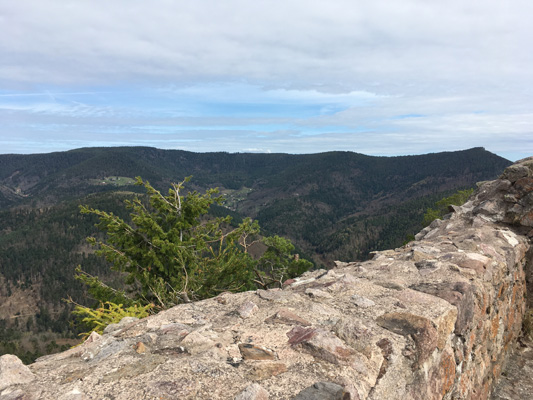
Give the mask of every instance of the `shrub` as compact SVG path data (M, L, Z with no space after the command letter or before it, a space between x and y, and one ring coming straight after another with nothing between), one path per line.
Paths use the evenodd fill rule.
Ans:
M106 326L113 323L118 323L125 317L131 317L142 318L148 316L154 305L150 304L144 306L140 306L136 304L126 308L121 304L117 304L110 302L100 303L100 307L94 309L79 305L76 305L73 314L77 316L88 330L88 331L80 334L84 340L94 331L102 334Z
M166 196L138 177L136 184L145 186L147 196L124 201L130 213L130 222L111 213L83 206L80 211L84 214L93 214L99 217L98 227L107 234L105 240L88 237L89 243L98 248L97 253L111 263L111 268L124 274L125 278L124 288L116 289L105 284L97 277L87 274L78 266L76 277L87 285L92 296L100 302L100 307L93 311L78 305L75 313L98 328L104 326L117 316L123 316L125 312L148 312L153 309L164 309L179 303L212 297L224 291L236 292L260 287L265 288L281 285L284 280L298 275L312 267L311 263L293 254L295 248L289 240L277 236L261 238L259 224L246 217L239 225L231 227L231 217L208 218L207 214L211 205L222 201L217 189L209 189L203 195L193 191L183 195L184 187L189 178L178 184L173 184ZM264 254L255 260L249 253L250 246L261 241L266 248Z
M458 191L450 196L440 200L435 203L436 208L428 208L424 216L423 223L424 226L428 226L433 220L441 218L449 212L449 205L461 205L465 203L472 194L474 189L467 189Z

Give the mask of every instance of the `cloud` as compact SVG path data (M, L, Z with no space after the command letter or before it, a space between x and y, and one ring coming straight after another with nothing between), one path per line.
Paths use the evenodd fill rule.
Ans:
M528 0L485 0L433 2L417 0L389 1L335 0L324 2L293 0L278 2L263 0L190 1L80 0L65 3L52 0L20 0L0 3L0 55L0 118L0 145L9 151L32 151L13 135L27 140L43 131L56 135L43 146L61 149L74 145L121 144L150 144L165 147L182 146L199 151L260 149L291 152L312 152L335 149L360 151L369 154L407 154L482 146L513 159L533 153L531 120L533 72L533 53L528 51L533 33L533 3Z
M226 79L249 79L266 82L277 87L321 85L325 89L336 87L351 91L361 86L378 88L384 86L390 91L410 80L423 82L490 79L517 72L532 61L527 51L527 34L531 32L528 16L533 10L532 2L519 0L509 3L498 1L471 1L425 2L416 0L390 1L350 1L314 2L289 0L276 5L269 1L226 1L178 2L158 0L154 2L85 0L66 3L49 0L21 0L0 5L4 35L0 48L5 56L0 75L6 81L66 83L124 81L164 81L169 79L179 84L195 81Z

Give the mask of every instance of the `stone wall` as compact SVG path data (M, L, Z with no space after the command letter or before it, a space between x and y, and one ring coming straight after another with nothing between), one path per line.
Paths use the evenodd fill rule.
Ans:
M437 220L417 235L416 240L399 249L378 252L371 261L356 263L338 263L336 269L310 272L286 283L285 289L222 295L202 302L181 305L142 320L124 319L119 325L109 326L103 336L94 334L82 345L62 353L44 357L28 367L21 365L13 355L0 357L0 400L17 399L256 399L486 399L499 375L506 358L521 331L521 321L526 308L526 278L528 253L533 224L533 161L532 157L509 167L500 179L482 184L469 202L442 220Z

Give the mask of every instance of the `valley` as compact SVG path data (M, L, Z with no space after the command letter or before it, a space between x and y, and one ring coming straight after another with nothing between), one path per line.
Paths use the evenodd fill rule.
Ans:
M81 203L127 217L122 201L143 192L133 184L136 175L148 180L159 190L166 192L171 184L192 175L189 187L200 192L216 186L225 198L223 206L212 207L211 214L218 216L231 215L236 222L246 216L258 220L264 234L287 236L296 246L301 257L312 260L317 268L330 268L335 260L350 261L367 259L372 251L401 246L408 237L420 231L424 212L438 200L458 190L473 187L479 181L495 179L510 162L481 148L416 156L390 157L372 157L350 152L332 152L306 155L264 154L196 153L140 147L90 148L47 154L23 155L0 155L0 324L5 333L0 340L0 353L16 350L27 361L46 352L56 344L76 339L77 330L71 325L70 308L62 299L70 296L81 304L91 304L84 287L74 279L74 269L80 264L86 271L109 281L117 279L103 259L97 258L84 239L98 233L95 219L78 213ZM30 334L43 339L41 344L29 346L25 335Z

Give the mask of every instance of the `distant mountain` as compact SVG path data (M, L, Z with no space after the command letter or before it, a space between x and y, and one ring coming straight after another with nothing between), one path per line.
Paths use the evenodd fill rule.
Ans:
M289 237L298 246L301 255L312 259L319 266L329 266L334 259L349 261L366 258L370 251L400 246L407 236L420 230L424 211L437 200L457 190L474 186L476 182L495 178L510 162L481 148L415 156L393 157L373 157L350 152L332 152L308 155L201 153L140 147L86 148L64 152L30 155L0 155L0 326L13 332L50 330L68 336L68 314L60 300L70 293L77 301L86 302L84 290L73 278L75 265L81 264L91 273L108 276L106 263L94 256L84 239L95 232L94 219L79 215L78 205L88 203L98 208L124 214L122 200L141 190L132 183L136 175L148 180L156 187L166 191L170 183L180 181L191 175L190 189L197 190L218 186L226 198L225 208L213 209L217 215L230 213L237 219L247 216L257 219L265 232ZM37 346L28 358L45 350ZM0 354L3 339L0 333Z
M13 207L48 207L61 202L82 198L90 194L137 189L123 179L112 181L112 177L134 178L139 175L161 189L192 174L192 188L200 190L210 187L219 187L228 198L227 206L241 215L257 218L265 230L288 236L308 253L319 253L322 260L361 258L376 248L398 245L401 238L392 239L389 231L397 226L407 232L413 232L419 228L417 218L430 202L450 191L472 186L478 181L493 178L511 162L479 148L462 151L400 157L374 157L348 152L332 152L308 155L260 154L197 153L175 150L161 150L143 147L120 147L116 148L88 148L56 153L32 155L0 155L0 208L5 209Z

